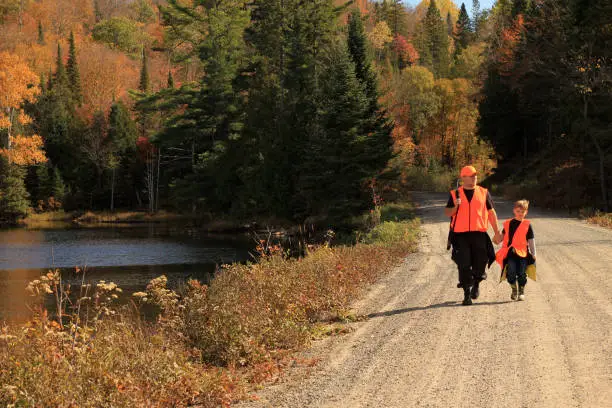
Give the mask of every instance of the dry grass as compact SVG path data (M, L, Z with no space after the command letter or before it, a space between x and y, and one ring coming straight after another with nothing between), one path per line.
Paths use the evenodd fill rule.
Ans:
M175 407L195 405L204 407L227 406L234 400L247 398L248 383L257 383L278 375L291 352L306 347L313 338L321 334L321 321L344 320L348 315L350 304L364 288L401 261L403 256L414 249L417 237L418 221L384 222L363 237L362 242L354 246L312 248L303 259L287 259L279 247L260 248L265 254L257 264L225 266L208 287L192 280L182 296L166 288L166 277L153 279L145 292L135 293L132 309L113 306L117 289L114 284L103 282L94 287L78 287L79 295L71 297L58 272L52 272L29 286L35 312L31 321L23 325L6 325L0 336L0 405L27 407L41 406L86 407ZM159 320L143 323L134 311L141 303L152 303L160 309ZM41 303L47 295L55 299L57 308L52 319L47 314ZM343 332L340 327L329 332Z
M587 222L598 225L608 228L612 228L612 213L607 213L596 211L596 212L590 215L586 218Z
M131 211L133 212L86 212L86 213L74 218L75 222L86 224L105 223L129 223L152 222L167 222L185 219L191 217L178 214L162 211L154 213Z

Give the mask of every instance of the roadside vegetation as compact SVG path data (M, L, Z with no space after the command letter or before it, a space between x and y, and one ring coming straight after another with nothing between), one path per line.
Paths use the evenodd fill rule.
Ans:
M612 213L606 213L599 211L595 211L583 210L583 214L589 223L598 225L609 228L612 228Z
M317 336L335 331L331 327L349 316L350 305L368 285L400 263L404 256L415 249L420 222L413 218L412 206L405 204L390 204L372 211L366 219L376 223L357 237L353 245L309 246L304 257L292 258L281 248L261 240L258 249L261 256L257 263L225 265L208 286L191 280L180 293L167 289L165 276L152 280L143 292L133 293L131 305L116 305L121 289L111 281L88 285L84 275L82 285L71 288L63 282L59 271L51 271L28 285L33 313L30 321L3 325L0 335L0 404L5 406L152 407L175 407L195 405L206 407L229 406L232 401L249 398L249 392L254 386L277 376L290 364L313 364L307 361L297 361L294 352L304 348ZM140 309L146 304L159 310L158 318L152 322L141 319Z

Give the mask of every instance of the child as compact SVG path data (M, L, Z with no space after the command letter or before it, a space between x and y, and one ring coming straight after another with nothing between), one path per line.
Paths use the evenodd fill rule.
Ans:
M524 289L527 282L526 270L529 263L535 262L536 256L534 233L529 221L525 219L528 212L529 201L525 200L515 202L513 211L515 217L504 222L503 237L503 245L496 255L496 259L502 268L507 264L507 280L512 288L511 299L523 301L525 298Z

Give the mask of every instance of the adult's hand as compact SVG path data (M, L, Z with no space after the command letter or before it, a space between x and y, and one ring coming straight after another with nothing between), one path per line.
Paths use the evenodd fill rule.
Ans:
M493 241L496 245L498 245L503 241L503 237L501 233L500 232L496 232L494 236Z

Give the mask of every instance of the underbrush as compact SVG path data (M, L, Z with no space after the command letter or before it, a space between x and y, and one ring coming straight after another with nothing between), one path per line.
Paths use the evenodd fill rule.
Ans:
M554 151L546 152L527 162L518 159L505 163L490 177L483 184L491 189L493 193L499 193L509 200L517 200L525 197L533 204L543 208L565 209L572 213L578 213L580 209L586 207L605 208L602 197L598 173L589 162L582 158L569 156L570 148L561 146Z
M402 171L402 176L404 180L404 185L407 189L417 191L447 192L456 185L458 171L441 168L439 169L431 169L424 167L410 167Z
M233 401L246 398L251 385L273 377L287 364L292 352L306 347L321 331L321 322L338 321L347 316L351 304L367 285L398 264L416 245L419 220L409 219L412 209L408 206L397 205L380 210L384 221L362 236L356 246L309 247L306 256L297 259L286 257L280 247L259 248L263 255L258 263L225 265L208 286L191 280L181 295L167 288L167 279L162 276L151 281L144 292L134 293L131 306L116 306L115 301L119 288L112 283L102 282L96 285L73 288L63 284L59 272L52 272L29 285L32 298L33 318L25 324L4 325L0 338L0 404L4 406L144 407L227 406ZM154 323L140 320L139 308L145 303L157 306L160 315ZM50 315L43 306L48 296L55 300L56 308Z
M590 210L588 211L583 211L582 215L586 218L587 222L598 225L608 228L612 228L612 213L608 213L597 211Z

